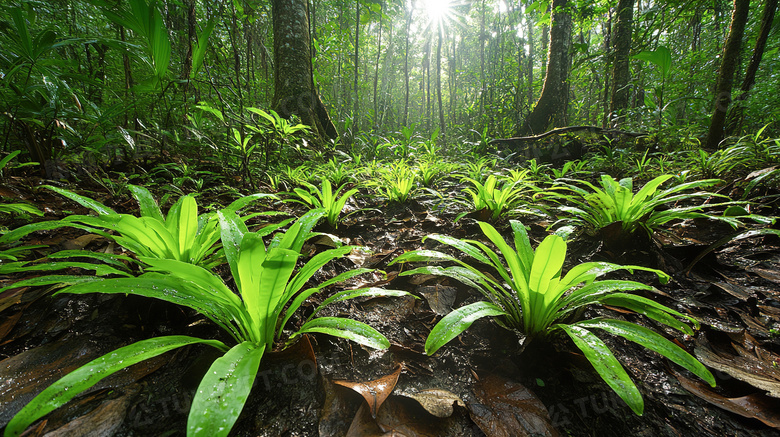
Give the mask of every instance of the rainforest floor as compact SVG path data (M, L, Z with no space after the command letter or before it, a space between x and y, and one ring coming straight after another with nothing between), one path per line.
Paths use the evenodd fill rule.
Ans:
M619 252L608 250L596 239L583 234L571 241L566 269L575 263L597 260L644 265L665 270L674 279L662 285L650 274L624 274L616 278L651 282L658 290L645 295L701 321L701 327L692 338L668 329L661 332L705 363L718 380L715 389L661 356L615 336L601 335L640 389L645 401L644 415L638 416L607 386L572 342L561 336L528 344L520 355L522 337L484 318L429 358L424 352L424 340L436 321L453 309L479 299L475 291L444 277L398 276L403 266L387 264L404 251L434 246L423 238L432 232L461 238L484 239L473 216L453 222L463 208L422 192L406 204L388 204L363 192L347 205L348 210L362 209L331 230L322 224L315 230L332 235L310 239L303 251L310 254L329 248L334 240L370 248L328 264L314 279L324 281L347 269L362 267L382 269L362 285L410 291L416 297L363 299L328 308L322 315L347 316L370 324L391 339L391 349L378 352L341 339L310 334L283 351L267 353L249 398L231 436L512 436L537 435L606 436L780 436L780 239L771 235L732 240L709 251L710 245L733 232L731 228L693 220L669 224L650 242ZM145 338L177 334L228 340L209 320L189 309L139 296L54 294L51 289L42 287L8 289L0 297L0 428L34 396L68 372L109 351ZM33 426L27 435L184 436L189 407L199 380L217 355L205 346L189 346L143 362L107 378ZM44 221L89 211L39 185L52 182L29 176L7 178L0 186L0 195L31 203L45 212ZM31 259L66 248L120 253L122 249L103 237L67 228L33 234L24 242L48 246L33 251ZM115 196L99 185L66 185L121 212L137 213L137 204L127 193ZM641 315L606 307L592 307L583 317L609 316L660 329ZM535 246L546 235L550 220L531 215L516 217L528 226ZM272 202L263 205L297 217L306 211L300 204ZM212 193L197 198L200 205L224 204L232 199ZM303 307L303 317L334 290L325 291ZM30 221L11 216L1 224L11 229ZM0 288L26 276L16 274L0 277ZM456 193L463 187L454 184L440 188L443 193ZM510 232L506 219L495 225L507 237Z

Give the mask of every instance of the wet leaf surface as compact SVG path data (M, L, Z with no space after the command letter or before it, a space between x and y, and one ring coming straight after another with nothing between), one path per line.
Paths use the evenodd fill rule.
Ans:
M362 382L332 381L338 385L349 388L361 395L365 400L372 418L376 418L377 412L384 402L392 392L395 387L402 370L402 366L399 366L394 372L381 378L375 380Z
M488 437L535 436L557 436L558 434L553 425L545 405L529 390L522 385L498 375L488 375L477 382L474 389L477 402L470 403L468 407L472 419Z
M659 266L675 277L671 283L660 287L649 275L615 276L654 283L661 292L645 295L702 321L705 344L672 331L663 334L689 351L703 351L720 382L713 390L688 375L681 374L658 356L622 339L603 337L640 388L646 402L645 415L637 418L606 386L569 341L553 337L547 347L555 352L528 349L520 355L519 336L482 319L431 358L422 353L424 340L434 323L451 309L474 302L480 297L466 287L435 277L398 277L400 267L386 266L397 254L421 248L440 249L422 237L433 232L464 238L480 238L479 227L470 215L453 224L462 206L442 208L439 198L425 195L407 205L385 206L380 199L358 196L354 206L368 208L349 217L335 229L317 228L327 234L305 246L310 255L339 243L366 246L370 251L355 250L345 259L328 265L312 279L319 282L356 266L388 270L354 278L349 287L378 286L411 291L421 299L372 299L343 302L323 310L322 316L347 316L371 324L391 340L391 349L380 353L345 341L317 334L281 353L268 353L263 359L256 384L234 431L235 435L292 436L394 435L419 436L543 435L608 436L777 435L778 401L762 392L777 393L778 375L774 368L780 346L779 239L770 237L752 237L724 244L701 258L689 273L682 270L714 242L731 233L731 229L688 221L671 225L653 241L607 246L585 235L570 244L571 262L606 261ZM12 383L17 401L0 397L0 417L7 417L24 403L17 399L32 394L81 361L140 338L176 333L227 340L212 323L184 309L138 298L50 296L50 290L37 287L8 290L0 295L0 357L2 365L14 363L13 374L2 373L2 387ZM134 371L75 400L37 425L37 435L48 433L130 436L183 435L191 398L203 372L216 357L212 351L194 346ZM51 245L34 253L35 257L71 247L120 254L122 248L74 229L32 234L26 242ZM24 188L25 183L5 188L47 211L42 220L59 219L70 213L87 214L87 210L47 191ZM135 202L127 196L113 197L96 187L93 191L77 190L121 212L137 213ZM584 317L620 317L658 330L652 322L628 312L599 307L586 310ZM536 245L547 233L551 220L522 216ZM337 290L327 289L305 304L290 323L299 326L313 307ZM381 387L347 388L330 381L339 380L359 384L394 377ZM230 202L231 196L203 193L203 204ZM303 210L287 203L271 207L299 217ZM460 185L452 183L441 190L449 196L459 195ZM508 361L522 370L513 372L496 371ZM495 225L502 234L509 235L507 222ZM1 287L23 277L0 278ZM265 219L252 219L250 227L269 222ZM16 219L4 224L14 227L25 223ZM371 398L373 410L363 396Z

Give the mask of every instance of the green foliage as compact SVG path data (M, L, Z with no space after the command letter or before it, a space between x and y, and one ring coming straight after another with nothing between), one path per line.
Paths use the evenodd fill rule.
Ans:
M606 345L589 330L600 329L635 342L666 357L696 374L714 386L715 380L708 370L692 356L662 336L644 327L625 321L599 318L571 323L567 321L586 305L599 304L620 307L642 314L655 321L689 335L694 334L689 326L677 319L686 319L699 326L696 320L647 298L624 292L632 290L652 290L650 286L638 282L622 280L595 280L603 275L618 270L643 270L655 273L664 283L670 278L661 271L637 266L625 266L602 262L590 262L574 266L563 276L562 269L566 257L567 243L558 235L549 235L533 250L525 228L520 222L512 221L514 249L508 245L500 234L490 224L479 222L482 231L503 257L503 263L495 251L477 240L462 240L442 235L429 235L430 239L452 247L496 272L500 280L483 267L476 267L455 257L438 251L418 250L405 253L391 262L450 261L458 265L449 267L428 266L406 271L400 275L431 274L447 276L478 290L486 300L456 309L438 322L426 339L425 350L430 355L460 334L479 318L493 316L500 325L525 334L527 342L537 338L544 338L560 330L565 332L583 352L599 374L636 414L642 415L643 402L639 391Z
M315 210L303 216L283 234L274 236L266 246L262 239L264 233L249 232L243 222L232 210L226 209L217 213L217 223L237 294L233 292L220 277L201 267L176 260L140 257L148 265L147 272L136 278L114 278L72 285L59 293L85 294L90 293L131 294L154 298L189 307L204 315L232 336L237 345L230 347L220 341L181 336L172 336L148 339L123 347L92 361L67 375L38 395L15 416L6 427L5 436L17 436L35 421L116 371L176 348L195 343L210 345L225 353L211 365L201 381L192 404L187 426L187 436L227 436L238 417L252 388L263 354L282 338L283 329L304 301L324 288L370 271L366 269L350 270L310 288L303 288L318 270L327 263L350 252L354 247L349 246L328 250L312 257L295 273L304 242L312 235L310 230L324 214L324 210ZM363 296L402 296L407 292L370 288L342 291L324 300L291 336L291 340L305 333L319 332L346 338L371 348L384 349L390 346L384 336L369 326L355 320L333 317L313 318L323 307L331 303Z
M219 257L214 256L218 248L216 244L219 239L218 221L213 213L198 214L197 203L193 195L182 196L169 210L167 216L163 216L157 203L146 188L132 185L127 185L140 206L141 216L137 217L129 214L118 214L112 209L96 201L64 189L50 186L45 187L71 199L96 212L98 216L71 215L62 220L35 223L18 228L0 237L0 244L15 241L32 232L68 226L77 228L109 238L139 256L163 259L170 259L209 267L220 263ZM229 210L237 210L258 199L276 197L268 194L256 194L241 198L229 206Z
M390 165L389 169L382 169L377 178L366 183L371 186L382 196L386 198L388 202L404 203L408 201L413 193L417 188L417 178L412 168L403 161L398 161Z
M103 10L104 14L112 21L125 28L131 30L142 38L145 56L141 59L150 66L158 80L162 80L168 71L171 55L171 47L170 38L162 16L158 9L157 0L153 0L149 3L144 0L129 0L129 9L112 11L107 9Z
M522 180L511 181L509 180L499 181L495 175L489 175L483 185L477 180L469 178L464 178L464 181L471 183L473 187L467 187L463 191L469 194L474 211L479 212L485 216L489 216L490 221L496 221L510 211L520 203L524 192L527 187Z
M328 223L331 227L336 228L339 221L341 213L346 203L359 190L355 188L348 190L342 194L342 190L346 190L346 184L340 186L334 191L329 180L324 177L321 182L321 189L311 184L304 182L306 189L300 188L295 188L292 194L298 197L296 198L287 200L305 205L313 209L324 209L326 212L325 216Z
M617 181L608 175L603 175L600 180L600 188L583 180L558 180L551 191L541 194L545 199L565 203L557 208L569 216L568 221L589 226L596 231L620 221L623 232L632 234L639 229L644 229L650 236L659 226L671 221L692 218L713 218L736 224L735 220L701 212L715 205L705 203L685 206L668 206L699 199L716 198L725 196L705 191L690 192L690 190L711 187L721 181L716 179L711 179L680 183L663 190L659 187L672 178L672 175L662 175L648 182L634 194L632 178L625 178ZM582 188L577 185L583 185L588 188ZM661 210L662 206L669 208Z

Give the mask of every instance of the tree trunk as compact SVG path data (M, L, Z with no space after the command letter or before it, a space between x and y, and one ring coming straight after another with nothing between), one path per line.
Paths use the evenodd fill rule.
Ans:
M436 81L438 105L439 115L440 133L443 139L445 133L445 124L444 117L442 100L441 67L441 56L443 37L443 33L442 28L443 27L439 26L438 40L437 47L436 59L437 63L437 77Z
M732 135L741 127L744 117L744 103L749 96L749 94L755 83L755 78L766 46L767 40L773 24L776 10L778 6L778 0L766 0L762 14L761 23L754 50L743 81L740 89L741 93L735 100L734 104L729 111L726 124L726 136Z
M359 114L359 104L360 100L358 83L359 79L359 59L360 27L360 1L356 0L355 31L355 41L354 64L354 81L353 86L355 102L354 101L353 118L353 133L356 133L359 129L359 123L360 119Z
M408 13L406 25L405 39L404 62L405 97L403 121L403 126L407 126L408 120L410 89L409 54L410 34L410 30L412 18L412 13L416 3L413 1L410 8L407 13Z
M731 94L737 62L741 49L741 44L749 12L750 0L735 0L729 34L724 49L716 89L715 107L705 144L707 148L716 148L724 137L724 126L728 108L732 100Z
M629 60L632 38L633 12L634 0L619 0L617 8L617 20L615 27L613 42L613 53L612 88L610 108L610 121L612 126L616 127L620 124L625 112L629 105L629 90L628 83L630 79Z
M308 22L308 0L273 0L272 5L274 44L274 67L275 93L272 106L280 116L287 118L294 114L300 117L302 123L311 126L313 132L322 139L337 139L338 133L328 114L327 110L314 87L312 72L310 36Z
M568 77L570 65L570 54L572 42L572 25L571 14L567 9L569 0L552 0L552 16L546 74L541 95L534 108L521 129L521 134L540 133L552 126L564 124L568 100Z

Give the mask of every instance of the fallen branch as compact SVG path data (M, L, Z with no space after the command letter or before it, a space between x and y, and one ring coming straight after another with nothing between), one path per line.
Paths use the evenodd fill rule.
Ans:
M490 141L491 145L501 146L502 145L511 147L520 143L536 141L551 136L574 132L586 131L590 133L603 134L614 134L632 137L640 137L648 135L647 133L640 133L611 129L606 129L595 126L570 126L568 127L557 128L541 134L533 136L519 137L515 137L503 139L495 139Z

